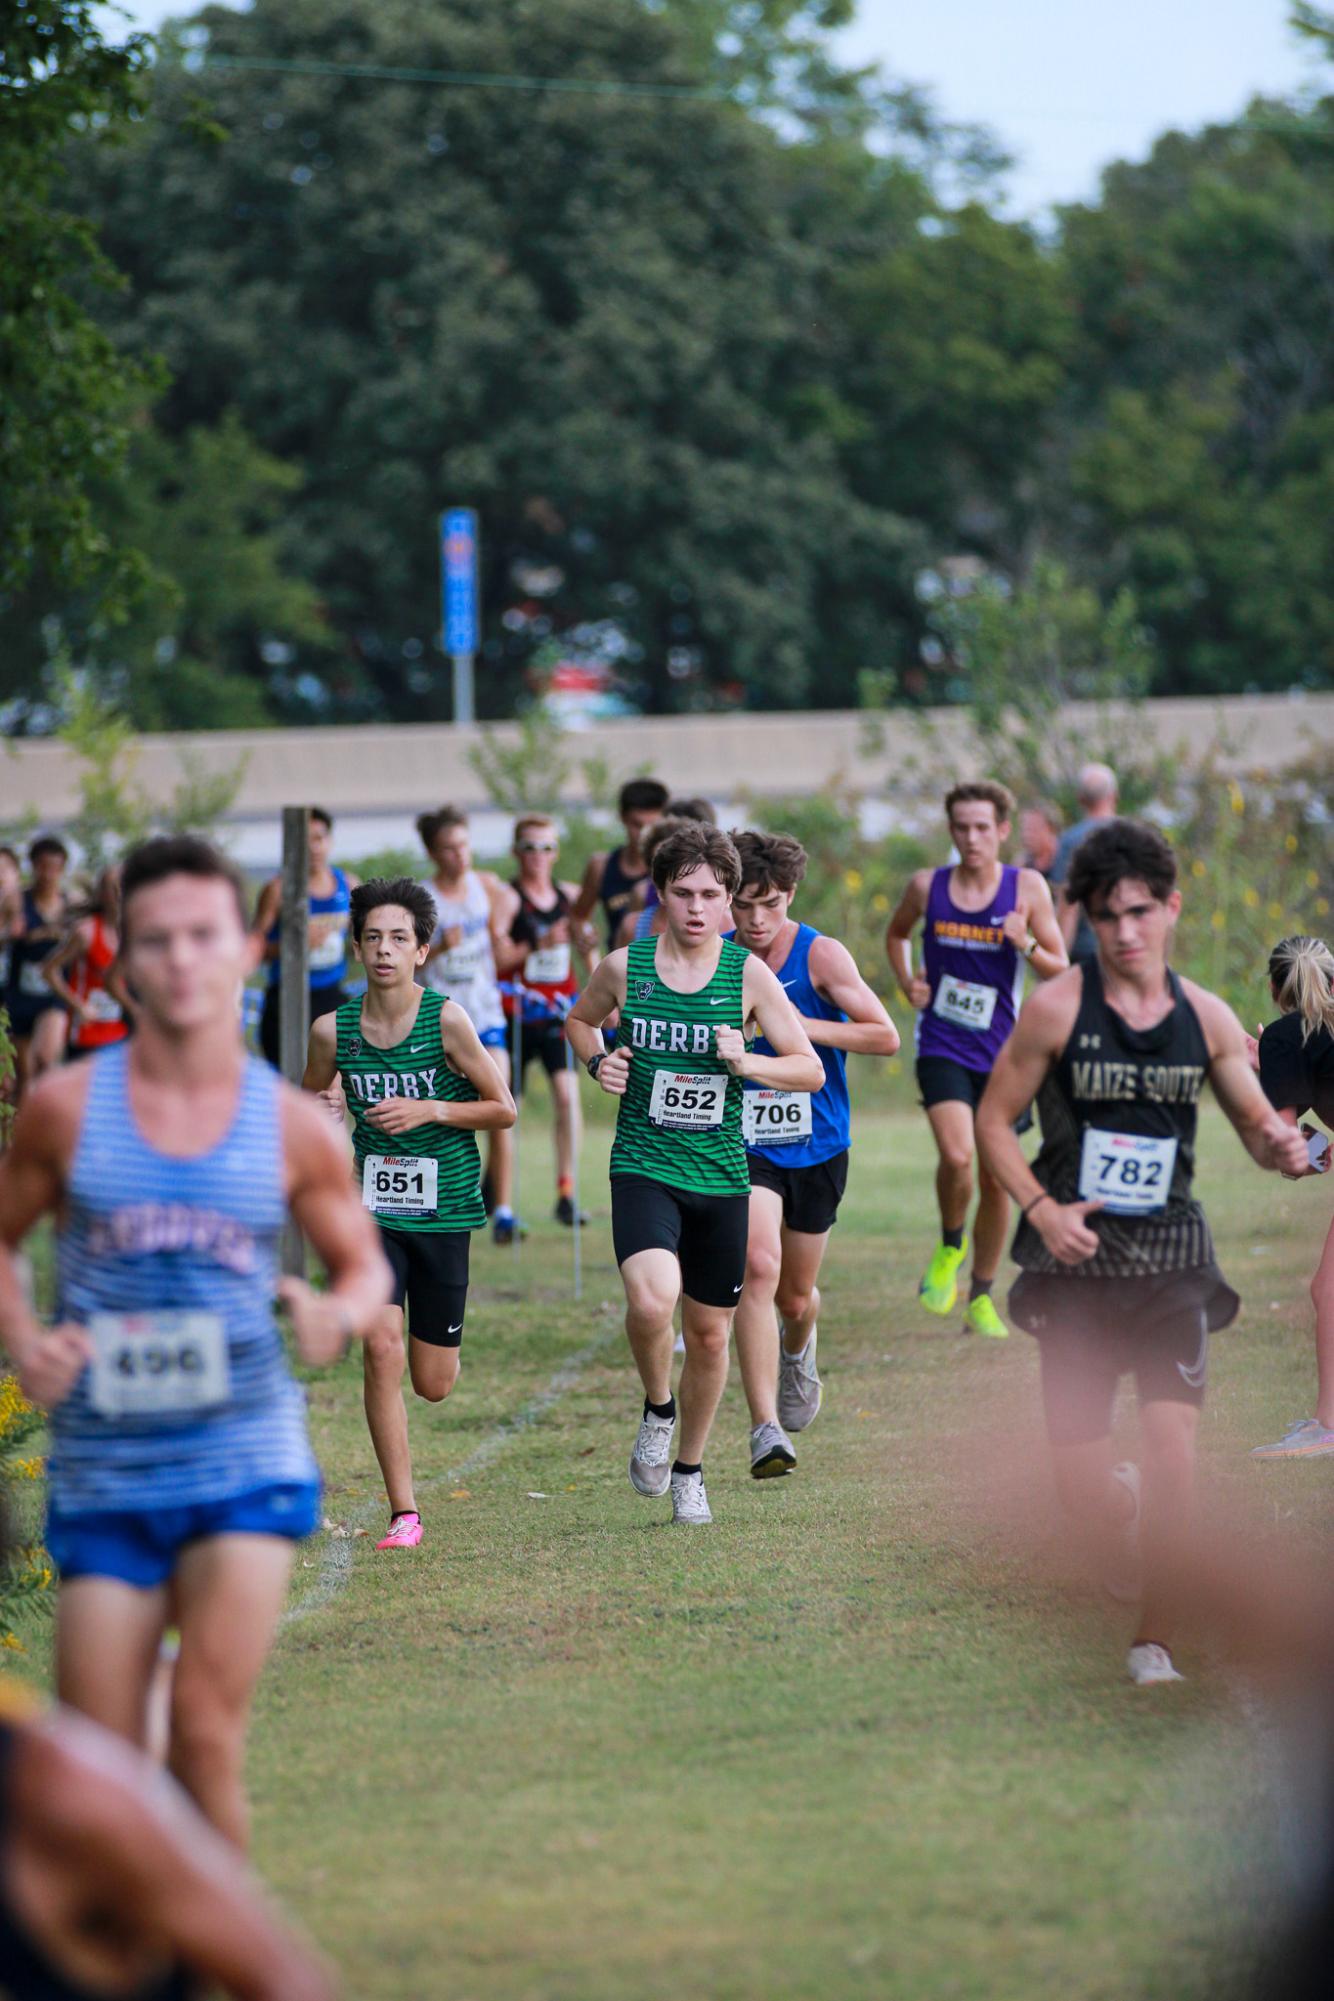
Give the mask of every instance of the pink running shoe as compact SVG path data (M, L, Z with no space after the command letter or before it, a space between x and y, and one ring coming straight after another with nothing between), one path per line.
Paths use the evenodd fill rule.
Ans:
M415 1512L397 1513L392 1517L388 1533L376 1545L376 1550L413 1547L420 1543L423 1531L419 1515Z

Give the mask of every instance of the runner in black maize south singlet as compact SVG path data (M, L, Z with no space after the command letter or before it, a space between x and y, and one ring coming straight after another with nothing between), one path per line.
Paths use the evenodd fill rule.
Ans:
M1015 1259L1026 1271L1067 1275L1079 1281L1107 1278L1137 1279L1212 1268L1214 1252L1208 1222L1192 1188L1199 1097L1211 1063L1205 1033L1176 973L1167 970L1173 1010L1150 1029L1135 1030L1106 1003L1097 959L1084 963L1082 995L1073 1033L1036 1100L1044 1142L1033 1164L1036 1177L1058 1203L1098 1199L1105 1205L1095 1222L1100 1247L1091 1258L1073 1267L1062 1265L1045 1246L1032 1221L1021 1219L1015 1241Z
M1199 1096L1205 1079L1254 1160L1264 1169L1301 1172L1306 1144L1267 1104L1251 1069L1240 1025L1224 1001L1172 972L1165 960L1180 908L1174 852L1155 828L1113 820L1084 841L1071 868L1070 890L1094 926L1098 954L1032 995L998 1059L977 1117L978 1143L990 1172L1022 1209L1014 1253L1022 1269L1009 1300L1012 1318L1039 1340L1043 1402L1058 1495L1095 1555L1108 1595L1141 1608L1125 1668L1138 1687L1180 1680L1170 1650L1192 1506L1197 1413L1204 1396L1209 1331L1232 1320L1240 1303L1217 1269L1209 1226L1192 1187ZM1112 1424L1119 1378L1134 1375L1141 1411L1143 1503L1138 1465L1112 1462ZM1044 1144L1030 1168L1012 1125L1036 1097ZM1141 1555L1141 1506L1150 1511Z

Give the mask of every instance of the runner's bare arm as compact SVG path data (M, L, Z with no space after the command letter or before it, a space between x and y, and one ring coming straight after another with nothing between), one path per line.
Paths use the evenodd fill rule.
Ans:
M595 969L601 956L597 943L597 934L594 926L585 918L577 918L575 914L581 889L571 882L562 881L557 885L570 902L570 908L567 920L572 943L582 962L586 978Z
M506 978L522 969L531 948L527 943L514 940L510 934L510 928L521 907L521 900L517 891L512 885L500 884L501 895L492 906L492 943L497 972L501 978Z
M274 1915L238 1853L191 1807L184 1794L140 1752L64 1711L23 1731L14 1771L14 1820L19 1844L66 1873L77 1870L77 1887L88 1910L114 1910L130 1936L152 1941L208 1983L240 2001L333 2001L337 1988L312 1951Z
M823 1065L811 1044L804 1025L774 972L753 954L746 959L743 969L743 1019L752 1022L776 1053L771 1056L747 1050L744 1032L732 1027L719 1027L715 1032L716 1051L733 1075L774 1088L813 1092L823 1088L825 1080Z
M572 921L578 923L587 922L595 909L608 857L606 852L592 854L587 863L572 913Z
M282 878L273 878L262 887L251 924L251 935L259 949L261 959L276 959L280 956L281 940L270 940L268 934L280 916L282 892Z
M1063 1264L1079 1264L1095 1254L1100 1240L1085 1219L1103 1206L1095 1200L1062 1205L1046 1194L1026 1160L1013 1127L1016 1120L1027 1110L1069 1039L1078 1011L1083 979L1072 979L1038 989L1021 1009L1015 1029L999 1053L975 1120L975 1134L980 1161L1026 1212L1052 1255Z
M1036 869L1025 868L1020 871L1018 904L1015 911L1007 916L1003 924L1005 935L1024 955L1039 979L1050 979L1069 966L1069 957L1047 883ZM1035 949L1029 952L1030 935Z
M841 1048L852 1053L892 1056L900 1049L900 1036L883 1003L864 980L848 948L832 937L822 936L812 944L809 960L810 977L818 993L850 1017L844 1024L800 1016L812 1045Z
M1230 1007L1217 996L1188 980L1182 983L1203 1027L1210 1054L1209 1077L1216 1099L1252 1158L1264 1169L1277 1171L1291 1178L1301 1178L1313 1171L1303 1134L1271 1106L1248 1059L1244 1029Z
M59 1210L67 1169L75 1150L89 1079L86 1065L50 1074L28 1091L18 1112L7 1151L0 1159L0 1344L12 1359L22 1389L30 1399L48 1409L60 1402L72 1387L93 1352L85 1330L72 1324L46 1329L29 1307L15 1253L39 1217Z
M338 1075L337 1060L337 1034L335 1013L331 1012L316 1018L310 1029L306 1065L302 1080L302 1089L321 1094L329 1091Z
M925 914L930 890L931 870L920 870L912 877L898 906L890 918L886 933L886 951L889 963L901 993L915 1009L922 1010L930 1004L931 992L926 980L913 974L911 936Z
M348 1174L346 1154L325 1113L301 1093L283 1085L281 1103L287 1203L292 1216L328 1272L328 1290L320 1294L296 1277L284 1277L277 1290L280 1298L290 1311L302 1359L315 1365L339 1358L348 1339L363 1337L389 1296L392 1278L371 1217L360 1202Z
M64 971L87 946L90 938L91 926L86 920L77 925L42 963L41 972L52 992L80 1019L85 1011L82 1001L76 996L63 975Z
M337 1032L335 1016L332 1012L317 1018L311 1026L306 1065L302 1080L302 1089L316 1095L326 1111L337 1124L341 1132L349 1170L351 1166L351 1136L346 1115L346 1106L337 1065Z
M566 1035L577 1061L585 1066L596 1055L604 1055L596 1079L603 1090L618 1096L624 1094L632 1054L628 1047L606 1052L601 1032L602 1024L625 1002L628 952L623 948L610 953L599 961L576 1005L566 1017Z

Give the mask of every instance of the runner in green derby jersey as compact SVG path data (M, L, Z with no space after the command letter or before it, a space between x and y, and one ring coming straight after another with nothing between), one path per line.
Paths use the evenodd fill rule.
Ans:
M361 883L350 895L354 946L367 972L367 995L347 1002L312 1025L304 1085L322 1095L340 1118L345 1099L361 1200L374 1216L394 1277L394 1291L364 1343L365 1401L368 1424L389 1497L390 1525L378 1549L410 1548L421 1541L402 1388L406 1318L409 1373L415 1394L429 1402L442 1402L457 1381L468 1283L470 1232L485 1227L477 1133L509 1129L516 1117L512 1096L465 1010L438 991L415 983L437 927L435 906L427 888L405 878Z
M824 1084L824 1069L776 976L759 960L720 935L730 924L732 896L740 886L740 862L730 837L703 823L682 823L654 852L652 869L667 924L663 935L617 950L600 963L566 1025L575 1056L620 1104L611 1164L614 1245L627 1296L627 1332L645 1390L644 1412L630 1464L630 1480L639 1493L658 1497L671 1488L674 1521L709 1522L701 1459L726 1378L730 1323L745 1278L749 1185L741 1116L744 1079L789 1090L816 1091ZM680 1456L671 1464L671 1441L677 1414L671 1390L672 1326L676 1299L682 1294L686 1356L681 1379ZM600 1026L614 1011L620 1016L615 1048L604 1053ZM747 1033L761 1032L774 1054L748 1052Z

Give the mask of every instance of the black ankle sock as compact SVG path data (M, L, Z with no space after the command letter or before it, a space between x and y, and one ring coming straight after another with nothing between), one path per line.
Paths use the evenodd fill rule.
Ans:
M945 1245L951 1249L958 1250L962 1248L964 1236L964 1227L954 1230L947 1230L942 1232L942 1239Z
M699 1474L703 1467L699 1464L688 1464L678 1459L674 1461L671 1471L675 1474L690 1475Z
M405 1510L391 1511L391 1520L410 1518L414 1519L420 1522L421 1518L419 1511L415 1510Z
M646 1397L644 1404L644 1416L651 1414L661 1419L666 1420L674 1419L676 1415L676 1405L674 1397L669 1397L666 1403L660 1405L651 1403Z
M969 1296L969 1304L980 1297L991 1296L994 1279L980 1279L975 1276L971 1280Z

